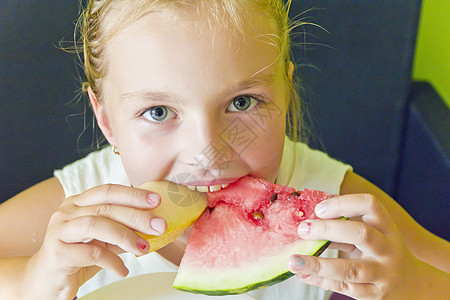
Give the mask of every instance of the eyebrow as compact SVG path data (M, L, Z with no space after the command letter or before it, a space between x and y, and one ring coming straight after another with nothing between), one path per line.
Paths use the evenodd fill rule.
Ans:
M162 103L169 102L177 103L182 102L178 99L180 98L175 97L168 93L163 92L147 91L138 91L134 92L131 92L125 93L121 95L121 99L125 101L129 101L129 100L133 101L138 100L149 100L157 102L164 102Z
M121 101L127 103L134 103L138 104L144 102L144 103L148 102L165 104L169 103L176 104L184 103L183 102L182 98L172 94L163 92L157 92L149 90L140 91L132 92L125 93L120 96Z
M137 101L141 100L146 101L146 100L151 101L165 103L183 103L182 98L170 93L153 91L137 91L135 92L129 92L122 94L120 98L124 101ZM276 79L274 74L258 74L258 75L248 79L239 82L233 85L220 94L225 96L230 95L236 94L243 90L251 89L257 86L263 86L270 87L275 83Z
M250 89L256 86L263 86L268 87L272 86L275 82L276 78L275 74L261 74L260 72L260 74L245 80L239 82L227 89L224 93L226 95L235 94L243 90L244 90Z

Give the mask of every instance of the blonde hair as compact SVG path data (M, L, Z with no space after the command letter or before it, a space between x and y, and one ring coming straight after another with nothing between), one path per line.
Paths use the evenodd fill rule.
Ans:
M290 34L292 28L301 24L291 24L288 16L291 0L284 4L282 0L90 0L81 15L77 26L81 35L81 39L84 69L87 80L83 85L85 92L90 86L100 102L103 97L102 88L102 79L107 73L106 52L106 44L116 33L131 23L150 12L160 10L177 11L188 8L195 9L199 11L208 11L210 16L235 32L245 33L249 22L254 22L263 17L274 20L278 30L274 43L280 49L279 58L284 62L284 80L290 95L286 120L286 133L291 140L299 140L302 121L301 103L296 79L291 80L288 73L289 63L292 59Z

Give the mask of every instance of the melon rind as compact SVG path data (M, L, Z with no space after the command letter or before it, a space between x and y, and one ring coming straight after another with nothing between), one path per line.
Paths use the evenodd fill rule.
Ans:
M259 259L257 263L253 262L248 266L240 266L239 268L213 269L205 270L204 268L197 270L191 267L187 269L185 268L180 270L173 284L174 288L184 291L215 296L241 294L255 289L267 287L285 280L294 275L289 270L287 266L289 257L294 254L309 255L319 256L329 245L330 241L314 241L301 240L284 249L283 253L277 253L276 255ZM255 257L255 260L259 258Z

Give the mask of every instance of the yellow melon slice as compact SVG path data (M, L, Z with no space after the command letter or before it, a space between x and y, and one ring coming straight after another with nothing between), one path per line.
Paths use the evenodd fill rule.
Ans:
M189 190L186 186L180 185L167 181L161 181L157 182L151 182L143 184L139 188L157 192L161 197L161 204L156 208L151 210L151 212L164 218L167 223L167 230L163 235L159 236L150 235L139 233L138 234L149 242L150 246L149 252L155 251L163 247L176 239L183 234L186 229L202 214L207 205L206 194L196 191Z

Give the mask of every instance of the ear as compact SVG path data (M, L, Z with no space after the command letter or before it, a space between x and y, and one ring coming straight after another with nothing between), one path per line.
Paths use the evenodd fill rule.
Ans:
M292 61L289 61L287 73L289 80L290 81L288 85L286 85L292 87L293 79L294 65ZM285 108L287 111L290 104L292 90L288 90L286 94Z
M289 61L288 72L288 76L291 82L292 82L293 78L293 73L295 68L293 62L291 61Z
M99 103L97 98L89 85L88 90L89 99L99 127L105 137L111 145L115 145L115 140L114 140L107 113L106 112L105 106L101 103Z

